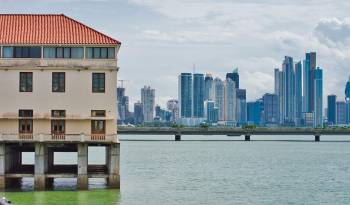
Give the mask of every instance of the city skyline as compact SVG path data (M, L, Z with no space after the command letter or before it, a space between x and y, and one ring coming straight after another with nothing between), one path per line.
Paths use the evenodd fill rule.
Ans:
M259 95L255 98L251 99L247 99L247 102L253 102L261 98L265 93L274 93L278 94L279 92L278 84L283 82L278 82L278 74L283 75L283 68L288 69L288 68L293 70L293 78L296 78L290 87L296 87L300 89L293 88L293 94L300 96L296 100L298 101L297 105L290 106L292 110L288 112L294 113L294 109L298 109L296 118L301 118L301 112L312 112L314 102L313 100L309 100L311 95L314 96L314 92L308 91L312 89L309 81L313 81L314 77L310 80L310 70L316 70L322 68L322 73L324 72L325 68L317 65L315 61L312 69L308 65L308 60L312 54L316 62L316 52L305 52L305 59L297 60L296 62L292 56L285 55L280 68L271 69L271 73L273 73L273 81L269 83L273 85L273 89ZM184 75L188 78L191 78L187 86L194 83L192 76L201 76L203 81L201 86L204 90L200 92L204 101L207 100L216 100L208 93L206 88L208 79L210 80L214 90L216 89L216 85L215 80L230 79L233 81L235 88L239 88L240 77L239 76L239 68L236 67L227 72L221 76L215 76L211 73L189 72L180 73L177 77L179 81L177 83L174 87L178 91L177 96L167 99L164 104L157 100L157 96L155 96L155 104L165 108L167 107L167 102L173 99L180 100L180 76ZM341 101L346 98L345 89L345 85L350 79L350 71L349 75L343 83L343 87L341 88L340 95L333 93L325 93L324 78L326 77L322 74L323 94L322 102L325 109L327 106L327 95L336 95ZM187 117L191 117L193 113L192 106L188 112ZM118 88L122 88L124 92L127 87L122 85L123 81L119 84ZM194 95L193 85L188 96ZM132 101L136 103L141 100L137 97ZM231 77L234 73L236 75L235 80ZM350 84L349 86L348 96L350 96ZM247 94L251 90L245 89ZM150 86L150 84L146 84L143 86ZM160 91L159 89L154 88L155 90ZM338 97L344 96L344 98L340 98ZM191 105L193 102L189 102Z
M295 62L292 56L285 56L281 64L281 68L274 68L274 90L263 94L253 101L247 101L246 95L249 90L244 89L240 86L240 82L246 79L240 79L240 75L237 67L231 72L226 73L226 79L222 79L209 73L180 73L178 76L178 99L168 99L167 106L164 110L158 102L154 102L153 106L156 110L153 120L149 119L148 122L153 122L174 123L189 126L196 126L205 122L211 125L230 126L240 126L251 125L272 127L279 126L305 126L322 127L325 125L336 125L350 123L350 79L346 82L343 94L344 98L338 96L340 100L336 100L337 96L331 93L324 93L324 78L323 69L317 63L317 52L307 52L304 59ZM169 108L169 103L174 105ZM173 110L175 105L177 111ZM125 96L121 96L122 101ZM156 98L153 94L153 100ZM126 102L122 105L126 106ZM132 121L124 121L127 123Z
M305 52L314 51L318 53L318 64L324 68L325 93L333 93L339 96L343 94L343 83L347 81L350 62L350 44L349 35L350 25L348 15L350 7L350 2L321 0L304 2L300 0L284 2L274 0L262 1L255 0L249 1L216 1L180 0L176 1L144 0L106 0L102 1L92 0L83 1L77 0L70 1L66 0L45 1L39 0L17 3L10 1L1 1L0 13L64 13L82 22L88 22L89 26L102 31L112 37L120 39L123 43L119 58L120 74L119 79L129 80L125 84L131 105L137 101L141 87L146 83L158 90L156 101L165 107L167 99L176 98L177 90L172 88L177 82L177 75L182 72L192 71L193 64L196 64L196 71L202 73L211 73L222 78L235 67L240 68L240 77L247 80L241 82L242 86L248 90L247 97L248 101L254 100L262 94L273 90L272 82L274 73L270 70L279 66L284 54L292 56L297 60L303 59ZM172 8L178 8L178 13L174 14Z

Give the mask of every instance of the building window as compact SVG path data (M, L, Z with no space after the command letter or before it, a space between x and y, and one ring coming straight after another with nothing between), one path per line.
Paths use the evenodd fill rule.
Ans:
M106 114L105 110L92 110L91 113L91 117L105 117L106 115Z
M20 72L20 92L32 92L33 82L33 73L31 72Z
M115 47L87 47L86 50L86 58L91 59L115 59Z
M52 110L51 112L51 116L53 119L51 121L51 133L54 134L65 134L65 120L59 118L64 118L66 115L65 110ZM55 119L56 118L58 119Z
M6 46L4 47L3 48L3 57L6 58L41 58L41 47L17 47L19 46L13 47Z
M24 133L22 134L29 133L33 133L33 110L19 110L19 133Z
M105 120L91 120L91 133L94 134L105 134ZM106 114L105 110L92 110L91 112L91 116L94 117L105 117L106 115Z
M63 118L67 115L66 114L65 110L52 110L51 113L51 117L56 118Z
M65 92L65 72L53 72L52 75L52 92Z
M94 134L105 134L105 120L91 120L91 133Z
M65 58L80 59L84 58L83 53L83 47L44 47L44 58Z
M92 92L99 93L104 93L105 91L105 73L92 73Z

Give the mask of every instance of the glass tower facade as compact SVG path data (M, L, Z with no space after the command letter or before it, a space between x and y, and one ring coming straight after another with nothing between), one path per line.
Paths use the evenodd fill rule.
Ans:
M179 109L180 117L183 118L188 118L192 117L192 74L190 73L181 73L179 76L179 84L178 82L179 88L178 96L179 102Z
M335 125L336 123L336 95L328 95L327 98L327 113L328 125Z
M226 75L226 79L230 79L235 82L235 88L238 89L239 89L239 79L238 68L237 68L231 73L227 73Z
M299 62L295 64L295 124L296 126L300 126L301 125L302 117L302 64L300 60Z
M314 70L314 85L314 101L313 99L314 105L314 127L323 127L323 73L322 69L318 68Z
M223 81L219 78L215 78L214 81L214 90L215 96L214 94L215 100L215 105L218 109L218 119L219 121L223 121L225 118L225 86Z
M193 117L198 118L203 118L204 116L204 76L205 75L196 73L197 74L193 74Z
M282 99L282 114L283 124L287 126L291 126L295 125L295 119L294 121L295 113L295 82L294 67L293 58L288 56L286 56L283 62L282 69L283 74Z
M213 82L213 78L210 74L206 74L204 82L204 100L207 100L212 101L213 99L213 93L214 95L213 87L214 89Z

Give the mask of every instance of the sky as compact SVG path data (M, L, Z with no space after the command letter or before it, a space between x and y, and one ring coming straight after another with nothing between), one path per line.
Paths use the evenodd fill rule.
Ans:
M124 85L126 92L130 99L130 107L141 98L141 88L146 84L156 89L156 102L164 107L167 100L178 97L178 75L182 72L190 72L209 73L216 77L224 78L227 73L238 67L240 76L240 87L247 89L247 100L251 101L259 98L266 92L272 93L274 85L274 68L280 68L285 55L292 56L295 62L305 59L305 52L317 51L317 65L324 69L324 97L329 94L336 94L339 100L343 100L345 86L350 74L350 1L330 0L186 0L54 0L46 1L42 0L30 1L0 0L0 13L62 13L98 30L122 42L118 58L120 70L117 78L125 80Z

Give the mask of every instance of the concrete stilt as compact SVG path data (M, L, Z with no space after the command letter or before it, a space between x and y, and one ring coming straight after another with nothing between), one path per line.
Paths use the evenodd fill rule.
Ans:
M5 153L6 155L5 149L5 145L6 144L2 143L0 145L0 190L4 190L5 188Z
M250 135L245 135L245 141L250 141Z
M120 152L120 143L116 143L112 144L107 147L108 151L108 162L106 163L108 167L108 180L107 180L109 189L110 188L120 188L120 177L119 172Z
M175 141L181 141L181 135L180 134L176 134L175 137Z
M315 135L315 142L319 142L320 140L320 135Z
M45 174L47 170L47 148L44 143L36 143L35 146L35 160L34 187L37 190L44 190L45 188L46 183L45 181L46 179Z
M79 143L78 146L78 171L77 184L77 188L81 190L88 189L88 177L87 173L88 161L88 144L83 143Z

